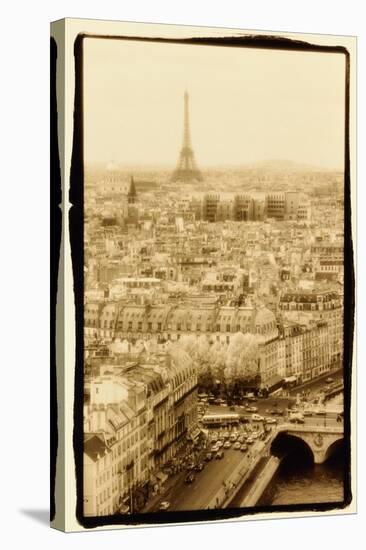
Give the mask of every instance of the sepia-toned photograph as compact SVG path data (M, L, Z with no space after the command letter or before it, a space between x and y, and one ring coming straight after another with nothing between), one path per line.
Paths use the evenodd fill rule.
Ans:
M215 43L86 36L82 38L83 226L83 414L82 504L84 518L111 518L122 523L130 518L157 517L160 523L184 520L187 512L206 511L214 517L238 517L250 512L333 510L344 508L350 499L350 386L352 347L352 260L350 238L349 202L347 56L344 49L299 47L298 43Z

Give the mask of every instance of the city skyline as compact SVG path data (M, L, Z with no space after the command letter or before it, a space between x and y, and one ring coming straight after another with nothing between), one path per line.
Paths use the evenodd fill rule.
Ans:
M344 152L344 57L340 54L332 54L199 46L116 41L103 41L96 39L85 39L84 96L85 131L84 156L86 164L91 161L106 164L174 167L182 143L183 129L183 95L186 89L190 96L191 131L192 143L198 165L203 169L219 166L242 166L279 159L325 169L343 170Z

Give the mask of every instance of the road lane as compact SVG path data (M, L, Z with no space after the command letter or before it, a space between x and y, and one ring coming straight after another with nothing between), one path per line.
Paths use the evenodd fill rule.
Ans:
M179 479L179 482L161 499L170 501L170 510L184 510L205 509L209 503L223 486L223 482L228 479L233 471L244 458L247 455L238 450L229 449L224 451L224 455L223 459L214 459L206 464L203 472L195 472L195 481L191 484L186 484L184 480L186 474Z
M219 460L214 459L207 464L202 472L196 474L196 478L192 485L187 485L177 494L175 499L171 501L172 509L181 510L201 509L207 507L208 503L222 487L224 482L243 457L241 451L225 450L223 459Z

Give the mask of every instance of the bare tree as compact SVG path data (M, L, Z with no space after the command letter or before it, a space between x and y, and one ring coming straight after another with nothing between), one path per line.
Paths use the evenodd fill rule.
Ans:
M244 334L238 331L232 338L226 353L226 367L224 372L225 378L229 381L246 378L251 378L256 376L258 368L258 361L260 337L249 333Z

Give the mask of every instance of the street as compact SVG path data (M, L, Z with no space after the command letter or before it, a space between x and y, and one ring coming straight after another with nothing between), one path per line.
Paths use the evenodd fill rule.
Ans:
M208 503L212 500L223 485L223 482L228 479L231 473L239 463L246 455L240 451L229 449L224 451L224 457L219 460L214 459L207 463L202 472L195 472L195 481L189 485L184 482L186 476L185 472L178 483L163 499L170 501L170 509L177 510L205 509Z

